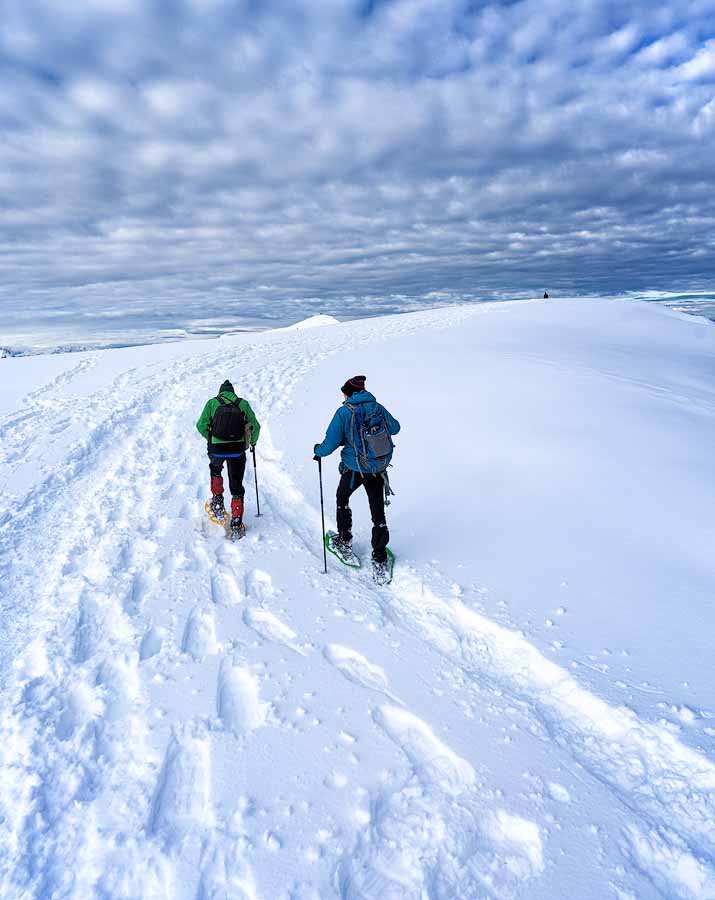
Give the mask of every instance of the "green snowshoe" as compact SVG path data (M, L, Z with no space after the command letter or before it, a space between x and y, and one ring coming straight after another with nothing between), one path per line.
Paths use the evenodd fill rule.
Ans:
M354 568L361 568L361 561L353 551L350 543L342 541L337 533L329 530L324 537L325 546L329 552L338 558L340 562L349 567Z

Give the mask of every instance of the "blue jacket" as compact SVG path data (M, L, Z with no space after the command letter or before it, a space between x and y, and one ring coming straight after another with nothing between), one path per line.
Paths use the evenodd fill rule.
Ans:
M333 453L338 447L342 445L341 459L344 467L353 471L360 471L354 450L348 441L349 432L352 416L352 412L344 403L335 413L326 433L324 441L315 447L315 456L326 457ZM364 391L354 393L346 402L352 405L365 404L365 417L369 418L377 414L383 414L390 434L395 436L400 430L400 424L384 407L379 404L371 393Z

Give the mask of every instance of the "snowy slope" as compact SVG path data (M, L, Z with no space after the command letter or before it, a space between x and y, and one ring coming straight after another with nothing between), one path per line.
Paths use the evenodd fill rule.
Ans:
M187 343L0 362L0 564L2 711L0 739L0 897L213 898L598 898L715 898L715 688L709 643L715 630L712 511L715 499L710 452L715 435L714 326L646 304L597 301L535 302L447 310ZM402 423L392 478L397 494L388 512L399 568L389 589L333 563L323 576L316 466L309 457L340 399L339 384L358 371ZM193 426L203 404L226 376L251 400L264 426L258 454L262 517L256 520L250 467L247 476L249 536L232 545L201 514L208 483L205 449ZM357 548L368 558L366 502L355 497ZM338 476L332 459L324 466L329 506Z

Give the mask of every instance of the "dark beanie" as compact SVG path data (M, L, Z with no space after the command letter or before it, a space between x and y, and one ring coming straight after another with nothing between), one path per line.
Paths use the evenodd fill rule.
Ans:
M360 375L356 375L346 381L345 383L341 388L342 393L349 397L354 393L362 391L365 389L366 376Z
M226 380L220 385L219 393L224 392L228 392L235 393L232 383L228 380Z

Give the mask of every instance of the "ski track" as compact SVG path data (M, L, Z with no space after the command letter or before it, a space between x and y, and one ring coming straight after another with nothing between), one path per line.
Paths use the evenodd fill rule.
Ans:
M277 543L291 543L303 567L315 565L319 512L295 487L271 441L270 420L289 408L295 387L315 362L356 342L402 335L480 313L475 308L404 317L316 334L311 358L304 357L305 335L287 332L221 347L221 360L206 352L185 361L126 371L80 405L69 396L54 404L52 397L98 361L95 353L30 395L30 409L0 419L4 464L11 472L25 443L44 419L54 436L82 420L82 433L56 464L0 517L1 608L24 607L8 636L0 727L0 893L3 897L246 898L261 897L251 862L257 839L240 799L228 807L218 802L212 780L217 740L233 740L237 753L260 732L284 723L265 693L264 676L244 659L236 635L222 632L223 616L236 609L243 639L317 660L352 691L363 691L375 728L403 756L406 777L388 780L370 796L333 867L332 894L350 900L513 897L544 870L544 837L538 825L508 809L469 762L458 755L393 693L386 670L355 649L300 632L290 621L290 605L268 572L251 564L262 530L273 528ZM322 584L335 597L349 584L353 599L446 657L471 682L494 687L542 721L548 736L624 804L634 821L623 837L623 852L664 897L715 897L715 765L661 727L642 721L630 710L609 705L540 653L526 638L473 611L459 596L460 587L402 561L390 588L333 568ZM226 542L201 513L207 478L203 449L192 433L201 403L227 370L251 380L251 400L265 428L261 441L262 519L237 546ZM195 714L160 728L162 746L150 732L158 712L153 697L203 667L212 667L215 689ZM157 603L168 611L161 625L150 616ZM551 784L552 797L567 803L566 788ZM34 527L38 508L53 528ZM270 849L281 845L269 830L262 841ZM334 772L331 785L339 790L347 780ZM304 885L291 896L313 896ZM166 416L166 395L172 394L171 415Z

